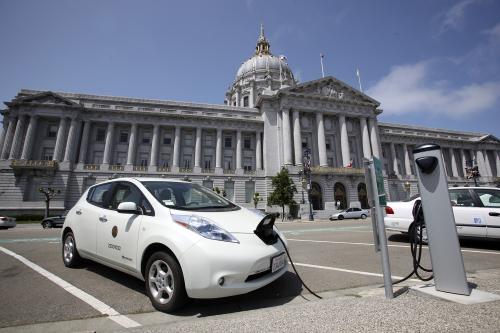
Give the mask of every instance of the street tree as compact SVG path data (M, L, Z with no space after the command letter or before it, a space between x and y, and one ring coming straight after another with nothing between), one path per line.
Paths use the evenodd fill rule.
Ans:
M295 204L293 197L297 190L295 185L289 175L287 168L282 168L280 172L276 176L272 177L272 182L273 192L269 194L268 201L268 205L278 205L282 207L282 221L284 218L285 206L290 206Z

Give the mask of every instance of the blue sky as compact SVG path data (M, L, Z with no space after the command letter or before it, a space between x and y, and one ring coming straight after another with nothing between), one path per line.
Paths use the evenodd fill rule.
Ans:
M380 121L490 133L500 138L500 1L491 0L351 1L152 1L48 1L0 0L0 100L11 100L21 88L214 103L222 103L225 91L232 81L240 64L252 54L262 21L274 54L285 54L296 77L303 82L321 77L319 54L324 53L325 72L357 88L356 68L360 69L363 88L370 95L380 101L384 110Z

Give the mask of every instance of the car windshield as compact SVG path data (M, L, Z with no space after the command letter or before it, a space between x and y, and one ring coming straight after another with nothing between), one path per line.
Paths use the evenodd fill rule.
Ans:
M206 188L196 184L180 182L158 181L143 181L142 183L153 195L160 203L167 207L182 210L224 211L231 210L236 210L240 208L226 199L216 194L212 191Z

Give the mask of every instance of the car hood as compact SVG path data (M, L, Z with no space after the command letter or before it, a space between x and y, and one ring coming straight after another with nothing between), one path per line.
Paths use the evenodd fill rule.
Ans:
M171 213L177 215L195 215L206 218L210 220L227 231L233 233L253 233L257 226L264 217L264 213L259 214L259 213L243 208L234 211L212 212L182 211L178 210L171 210Z

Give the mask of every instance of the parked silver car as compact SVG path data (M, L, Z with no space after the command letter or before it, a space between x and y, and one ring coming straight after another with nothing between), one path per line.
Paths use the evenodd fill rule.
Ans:
M0 229L5 229L12 228L16 227L16 219L11 217L4 216L0 216Z
M369 210L353 207L355 208L349 208L336 213L332 214L329 219L332 221L335 220L341 220L349 218L359 218L364 219L368 217L370 215Z

